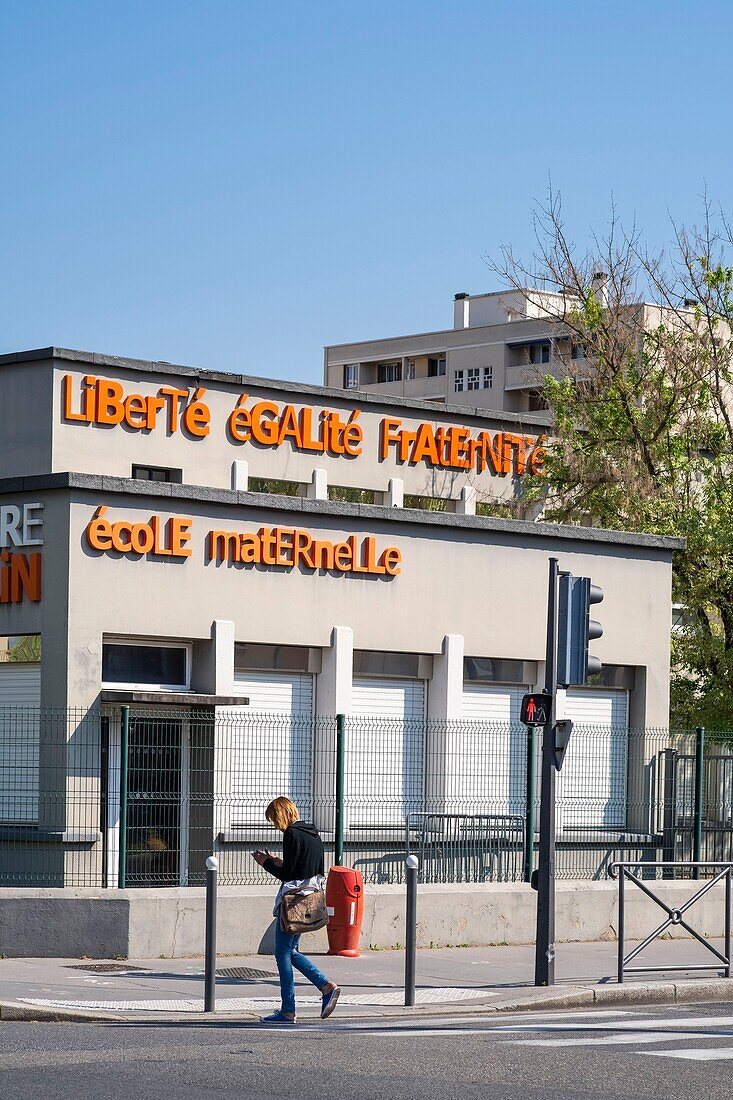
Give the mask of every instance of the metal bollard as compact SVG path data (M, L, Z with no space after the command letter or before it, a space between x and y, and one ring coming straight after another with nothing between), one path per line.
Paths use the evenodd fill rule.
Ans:
M415 855L408 855L406 862L406 881L407 885L406 906L406 945L405 968L405 1006L413 1006L415 1002L416 942L417 894L419 860Z
M204 1012L215 1012L216 961L216 924L218 861L217 857L213 855L206 859L206 921L205 944L205 981Z

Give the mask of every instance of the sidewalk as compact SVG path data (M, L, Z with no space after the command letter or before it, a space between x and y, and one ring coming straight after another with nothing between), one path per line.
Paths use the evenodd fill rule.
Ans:
M639 975L620 986L616 982L616 943L559 944L556 963L556 986L537 990L533 984L534 946L418 950L416 1006L404 1008L404 952L365 952L359 960L318 955L322 969L343 988L336 1018L341 1021L532 1010L569 1007L733 999L733 979L722 979L722 969ZM203 958L186 960L102 961L78 959L0 959L0 1019L49 1019L200 1020L203 1013ZM218 958L216 1018L252 1021L279 1006L279 989L274 958L260 956ZM694 966L716 960L692 940L655 941L644 953L643 961L652 965ZM299 1018L303 1021L318 1019L320 999L315 990L299 979L297 987ZM709 941L721 952L723 941Z

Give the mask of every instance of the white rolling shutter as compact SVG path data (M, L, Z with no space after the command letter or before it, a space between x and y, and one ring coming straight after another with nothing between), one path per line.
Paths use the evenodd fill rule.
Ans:
M466 682L463 690L461 723L449 724L446 764L448 778L446 811L456 813L512 814L524 812L526 776L525 770L526 732L519 722L521 701L526 688L520 686Z
M250 698L249 707L220 708L217 719L218 770L222 779L220 789L229 791L230 807L227 824L232 827L250 824L263 825L265 807L275 796L286 795L296 802L303 817L308 818L312 814L313 678L311 674L237 671L235 675L235 693Z
M390 679L364 679L353 681L351 713L359 716L408 721L423 721L425 713L425 681Z
M406 814L420 809L422 800L425 727L425 681L374 678L353 681L351 718L348 724L348 744L346 788L346 818L349 829L363 827L403 827Z
M11 662L2 662L0 666L0 707L9 706L40 706L41 678L41 668L40 663L32 663L26 664Z
M7 663L0 663L0 821L4 823L35 824L38 819L39 713L41 682L40 664Z
M561 772L558 777L558 795L559 825L563 828L624 828L626 823L626 791L628 724L628 694L625 690L589 689L568 689L565 715L573 721L574 727Z
M235 671L234 694L250 697L249 713L258 712L296 715L301 717L313 715L313 675L302 673L286 673Z

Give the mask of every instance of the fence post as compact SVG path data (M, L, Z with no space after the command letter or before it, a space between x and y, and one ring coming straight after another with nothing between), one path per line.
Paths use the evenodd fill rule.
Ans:
M661 751L665 762L664 776L662 837L663 845L663 862L674 862L676 853L677 784L678 753L675 749L669 748ZM662 879L674 878L674 870L665 868L662 872Z
M344 714L337 714L336 744L335 804L335 863L338 867L343 865L344 808L345 743L345 718Z
M120 777L119 846L118 888L125 889L126 884L126 857L127 835L128 782L129 730L130 708L125 705L121 707Z
M415 1002L416 944L417 890L418 868L419 864L418 857L409 854L406 861L406 881L407 885L406 906L406 944L405 967L405 1006L414 1006Z
M525 826L525 852L524 857L523 880L527 883L531 882L532 873L534 868L535 808L536 765L536 729L533 725L527 728L526 803Z
M206 860L206 911L205 942L205 983L204 1012L215 1012L216 971L216 924L218 861L217 856L211 855Z
M704 784L704 755L705 731L703 727L697 727L696 736L694 823L693 861L699 863L702 858L703 800ZM700 879L700 867L695 867L693 871L694 879Z
M617 980L620 985L624 982L625 933L625 882L626 870L623 864L618 870L618 880L619 884L618 897L618 943L617 966Z

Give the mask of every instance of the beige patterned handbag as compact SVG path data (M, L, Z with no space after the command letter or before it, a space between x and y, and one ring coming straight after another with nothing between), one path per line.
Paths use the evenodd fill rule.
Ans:
M280 906L280 923L282 931L288 934L301 934L307 932L316 931L326 926L328 922L328 916L324 890L315 890L307 894L289 893L283 895Z

